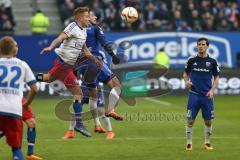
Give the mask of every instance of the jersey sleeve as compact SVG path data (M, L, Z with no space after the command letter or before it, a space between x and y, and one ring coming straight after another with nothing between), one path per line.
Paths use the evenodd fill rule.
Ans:
M220 72L220 70L218 64L216 60L214 60L213 65L213 71L212 69L213 76L218 76Z
M68 37L72 37L75 33L75 32L74 28L78 25L74 22L72 23L71 23L64 29L63 33L65 33Z
M28 64L24 62L25 71L25 75L24 79L27 84L29 85L33 84L37 82L35 77L33 73Z
M104 33L101 27L97 26L96 26L95 30L96 32L96 36L101 45L104 47L104 46L107 42L107 41L105 37Z
M188 59L185 65L185 71L186 73L190 73L191 71L191 59Z

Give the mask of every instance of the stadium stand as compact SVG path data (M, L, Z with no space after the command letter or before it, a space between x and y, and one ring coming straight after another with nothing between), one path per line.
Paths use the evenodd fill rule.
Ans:
M14 23L14 18L12 12L12 5L11 0L0 0L0 32L3 33L9 34L13 34L14 30L15 22Z
M98 16L102 27L107 31L177 31L175 30L184 31L240 31L239 23L240 17L239 12L239 8L240 0L171 0L173 1L165 0L121 0L117 1L109 0L57 0L57 2L62 22L64 23L69 21L71 13L76 7L89 5ZM140 17L138 21L132 25L123 23L120 19L120 15L119 13L125 6L132 6L138 9Z
M14 30L16 35L30 35L31 31L30 20L33 14L39 9L43 11L49 18L50 24L48 32L48 34L53 34L53 35L57 34L61 32L62 26L56 3L56 1L54 0L12 0L12 11L15 19L16 23ZM2 0L2 1L6 1L6 0ZM11 0L9 0L7 1L11 1Z
M240 31L239 22L240 24L240 0L171 0L173 1L165 0L121 0L117 1L109 0L52 0L48 1L44 0L0 0L1 9L0 10L1 17L0 18L0 32L8 34L27 35L31 34L31 31L29 23L30 18L37 9L41 9L49 18L50 24L48 34L58 34L64 26L72 20L71 16L74 9L80 6L87 6L91 7L98 17L98 20L105 31ZM133 6L139 11L139 19L134 24L127 24L121 21L120 12L125 6Z

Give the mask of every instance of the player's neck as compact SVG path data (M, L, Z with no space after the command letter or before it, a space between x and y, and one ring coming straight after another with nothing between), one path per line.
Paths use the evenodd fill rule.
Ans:
M83 27L85 26L81 23L76 21L77 25L82 29L82 28L86 28L87 27Z
M198 53L198 56L202 58L204 58L208 56L206 52L204 53Z

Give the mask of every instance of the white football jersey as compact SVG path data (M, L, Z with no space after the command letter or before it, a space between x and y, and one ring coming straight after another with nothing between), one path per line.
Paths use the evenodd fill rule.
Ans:
M68 38L62 42L62 43L59 48L56 48L55 51L61 58L65 63L72 65L74 65L77 59L82 52L81 53L82 48L86 41L87 35L86 28L80 28L76 22L72 22L65 28L63 32L68 36Z
M25 83L30 84L36 83L36 80L34 75L27 63L17 58L13 57L14 58L0 58L0 114L5 115L7 115L17 117L22 117L22 108L23 88Z

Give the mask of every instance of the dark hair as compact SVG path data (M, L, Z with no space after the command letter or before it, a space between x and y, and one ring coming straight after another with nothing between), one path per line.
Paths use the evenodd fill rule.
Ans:
M160 48L159 51L159 52L163 52L164 50L164 48Z
M197 41L198 44L200 41L206 41L207 46L209 46L209 42L207 38L203 37L201 39L200 37Z
M85 12L90 12L90 9L87 7L79 7L74 10L74 14L75 18L78 14L81 14Z
M7 55L11 54L11 53L13 50L16 44L16 42L13 38L9 36L6 36L0 39L0 55L4 56Z

